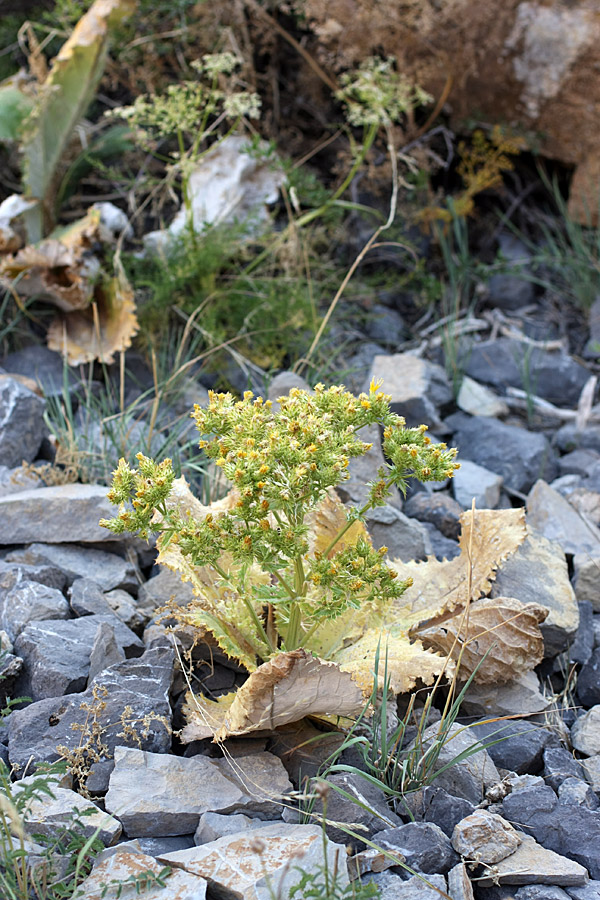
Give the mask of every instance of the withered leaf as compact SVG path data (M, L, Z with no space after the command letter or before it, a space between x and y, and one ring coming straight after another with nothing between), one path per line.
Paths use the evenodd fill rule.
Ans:
M480 598L463 614L452 617L439 626L422 631L419 636L425 645L445 655L450 654L455 661L460 660L460 679L465 680L476 671L474 682L482 684L503 683L511 681L540 664L544 654L544 642L539 626L548 615L548 610L534 603L524 604L513 598Z
M187 696L184 711L189 721L182 734L182 740L186 742L213 735L218 740L262 730L272 730L310 715L330 715L356 717L364 707L364 695L348 673L341 672L336 664L315 658L305 650L298 650L279 653L270 660L257 668L237 691L215 702L202 697Z

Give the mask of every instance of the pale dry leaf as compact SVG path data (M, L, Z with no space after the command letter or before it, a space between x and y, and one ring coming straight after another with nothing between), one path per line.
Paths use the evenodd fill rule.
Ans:
M306 519L309 530L308 536L309 552L313 554L318 552L323 553L331 542L347 523L346 509L338 497L334 490L330 490L316 508L310 512ZM371 544L370 537L363 523L356 521L351 526L340 541L330 550L330 556L349 546L355 545L360 536Z
M371 696L373 688L376 658L379 654L378 687L383 688L385 676L389 679L389 689L398 694L410 691L419 683L430 686L441 673L452 676L453 666L430 649L426 649L419 640L411 640L406 631L393 627L388 630L384 627L370 628L358 639L333 655L333 659L343 672L347 672L360 687L365 697Z
M525 513L523 509L503 510L476 510L474 530L471 544L471 526L472 514L470 510L463 513L460 518L462 529L459 541L461 554L453 559L440 562L431 556L424 562L403 562L397 559L391 563L403 580L413 578L413 584L396 603L397 616L404 624L410 624L414 632L421 623L433 623L451 614L489 591L498 566L519 547L526 537ZM472 549L472 557L468 558L470 545Z
M456 662L460 658L460 680L466 680L476 671L474 681L481 684L504 683L511 681L534 668L542 661L544 653L544 641L539 626L547 617L548 609L533 603L524 604L513 598L482 598L471 605L467 614L455 616L443 624L419 633L423 644L444 655L450 654Z
M238 736L257 731L272 730L310 715L330 715L356 717L364 707L364 697L359 687L348 673L341 672L336 664L315 658L305 650L300 649L288 652L281 652L255 670L231 698L213 702L202 699L200 708L196 707L196 701L188 695L185 710L189 722L182 734L182 741L195 740L197 734L205 734L207 728L212 728L216 740L220 741L232 736Z

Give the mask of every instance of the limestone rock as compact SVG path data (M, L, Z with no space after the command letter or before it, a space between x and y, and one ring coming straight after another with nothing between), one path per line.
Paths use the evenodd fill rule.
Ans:
M585 755L592 756L600 753L600 705L596 705L581 716L577 718L571 729L571 738L574 748Z
M582 553L575 556L573 561L574 573L574 583L575 591L578 601L587 601L591 603L594 612L600 612L600 547L595 556L590 557L589 553Z
M10 375L0 374L0 459L4 465L10 468L18 467L23 461L30 462L35 458L40 446L44 432L43 414L45 403L43 399Z
M545 656L554 656L563 651L572 642L579 624L579 609L576 596L570 584L566 559L560 546L529 529L526 539L509 558L502 563L492 584L491 597L512 597L525 603L534 598L536 603L549 609L549 615L540 627L544 640Z
M113 626L116 640L127 656L140 656L144 649L143 642L117 618L112 616L86 616L78 619L66 620L51 619L28 624L15 641L16 652L25 660L25 667L19 687L20 694L36 700L77 692L85 688L89 675L90 657L99 625L105 621Z
M537 479L545 477L551 480L556 475L556 466L553 454L547 439L543 434L532 432L514 425L509 425L489 417L469 417L461 413L452 417L452 426L457 427L452 442L458 446L460 460L467 459L501 476L506 487L522 492L527 492Z
M422 523L408 517L391 505L387 504L369 511L366 518L367 527L375 548L387 546L389 557L407 562L416 559L424 559L433 552L428 532Z
M374 357L371 369L371 378L383 379L383 390L391 396L391 407L393 411L404 417L409 426L427 425L432 428L440 427L440 409L452 400L452 390L445 372L442 367L407 353L387 355L378 355Z
M278 900L288 900L290 887L299 881L298 866L308 873L320 871L325 861L321 828L316 825L294 825L278 823L262 829L257 835L251 832L227 836L207 845L157 856L159 862L206 879L211 893L229 900L272 900L274 888ZM337 870L340 888L349 883L345 862L345 847L327 842L326 849L329 871ZM294 865L290 865L290 859L294 859Z
M544 884L564 886L584 885L588 879L587 870L580 864L543 847L531 836L524 834L520 846L510 855L496 864L493 876L485 876L478 882L482 887L496 883L521 885L528 884Z
M195 831L204 812L236 813L249 811L259 816L273 816L276 809L275 803L291 789L291 784L279 759L268 753L261 753L238 759L234 768L227 759L215 760L199 755L187 758L144 752L133 748L117 747L115 751L115 764L105 802L106 808L117 816L130 836L159 836L183 834ZM144 791L140 793L139 784L144 784Z
M173 674L174 652L169 646L145 651L143 656L115 665L99 674L93 683L85 692L41 700L22 709L13 711L8 720L9 756L11 765L33 771L39 762L53 762L58 759L57 746L61 744L72 750L80 745L81 733L70 726L85 724L87 714L81 703L95 705L93 694L94 687L105 705L98 713L97 719L108 754L103 760L112 768L112 754L116 746L128 744L159 753L167 753L171 744L170 726L171 712L168 696ZM138 737L122 737L123 727L121 718L128 706L134 711L128 721ZM102 780L97 779L91 791L98 792L108 787L108 773L105 769Z
M465 375L463 378L457 399L457 406L466 413L475 416L502 417L508 414L509 408L503 400L488 387Z
M82 818L78 830L87 838L93 835L98 837L106 846L117 842L122 830L121 824L114 818L101 810L93 803L74 791L53 785L51 789L53 797L44 794L27 800L25 817L28 831L33 834L42 834L50 838L55 835L57 826L69 824L74 812ZM19 789L19 781L12 787L17 793Z
M600 554L600 531L590 523L585 522L562 496L542 480L538 480L530 491L527 500L527 515L529 525L550 540L559 543L566 554L588 553L593 556Z
M372 840L378 846L400 856L410 868L418 872L428 874L444 874L458 862L458 858L452 847L449 839L439 827L433 823L427 822L410 822L398 827L385 829L374 834Z
M444 876L439 874L428 875L424 877L414 876L404 880L399 876L387 871L363 877L363 883L372 883L378 887L381 893L379 900L439 900L441 891L446 892L446 880Z
M452 488L455 498L463 509L470 509L474 498L477 509L492 509L496 507L500 498L500 492L503 482L503 477L469 460L461 460L461 467L456 471L452 480Z
M514 852L522 842L520 835L509 823L500 816L483 809L478 809L457 824L452 835L452 846L460 855L469 859L479 861L485 865L494 865Z
M502 684L483 685L471 683L467 689L461 707L463 713L470 716L486 716L493 708L495 715L532 715L546 710L552 701L542 694L537 674L532 670L521 675L518 679Z
M586 779L594 792L600 792L600 752L582 761L582 768Z
M55 543L83 542L109 542L122 539L97 524L101 518L112 518L114 509L106 497L107 488L100 485L67 484L39 488L0 498L0 544L25 544L40 541Z
M69 585L79 578L90 579L106 592L118 587L136 590L138 583L134 567L130 562L116 553L90 548L82 547L77 544L64 543L60 544L34 543L21 550L11 552L6 556L7 561L34 566L53 566L65 573Z
M116 848L116 852L98 859L91 873L80 886L74 895L74 900L118 900L134 900L142 895L145 900L205 900L207 882L202 878L178 869L171 872L164 880L164 886L148 881L140 894L132 880L138 878L146 872L151 872L158 875L163 868L154 857L135 850ZM123 887L118 885L130 879L130 884Z
M210 843L222 837L241 832L254 830L270 826L274 823L270 820L265 821L242 814L227 815L208 811L201 815L194 836L194 845L201 845Z
M59 590L36 582L23 580L4 595L0 594L0 626L10 637L14 641L30 622L52 619L66 619L69 614L68 604L63 595Z
M448 892L453 900L474 900L473 888L467 872L468 871L463 861L452 868L447 875L448 885Z

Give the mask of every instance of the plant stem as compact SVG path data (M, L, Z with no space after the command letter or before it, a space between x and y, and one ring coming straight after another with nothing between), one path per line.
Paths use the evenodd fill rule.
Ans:
M260 636L266 645L272 653L276 652L276 647L272 643L258 615L251 602L246 596L244 592L239 590L232 582L229 575L223 570L217 562L213 562L212 564L218 573L231 587L242 600L251 616Z

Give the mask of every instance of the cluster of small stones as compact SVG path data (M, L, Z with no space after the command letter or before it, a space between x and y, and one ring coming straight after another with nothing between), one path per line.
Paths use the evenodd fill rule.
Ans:
M455 900L599 900L600 886L600 425L577 421L577 406L591 372L563 350L511 336L474 342L456 401L441 365L390 345L390 335L403 336L397 312L381 307L382 326L362 348L363 378L382 377L394 409L411 425L429 422L434 435L458 447L462 466L451 484L421 486L404 500L396 494L368 520L373 541L401 559L449 558L458 553L459 515L475 501L478 509L526 505L529 538L499 570L491 595L536 601L551 611L543 627L546 657L535 672L510 684L469 688L462 710L476 722L468 732L456 726L437 764L440 768L477 739L482 748L391 809L382 790L351 773L329 776L333 783L362 802L358 805L332 789L328 798L327 816L363 837L351 839L343 828L330 826L325 852L318 824L301 820L293 794L338 744L339 735L314 743L315 729L305 722L257 737L229 740L224 749L206 740L183 746L174 734L183 724L181 706L187 683L176 656L191 647L189 634L169 635L156 620L156 609L171 598L185 606L190 590L167 570L155 571L152 549L134 539L118 540L96 523L111 513L104 485L45 485L35 470L52 454L42 420L45 398L63 385L60 359L37 347L4 359L0 385L0 697L27 696L32 701L10 713L0 729L0 757L12 768L16 781L30 778L39 764L67 756L73 773L29 809L30 831L50 831L74 809L93 809L85 828L98 831L105 846L82 890L88 900L104 896L102 884L171 866L165 888L149 887L146 898L268 900L273 885L284 900L299 870L318 872L326 854L344 883L357 879L376 882L384 900L435 900L443 890ZM207 645L193 647L192 660L199 688L214 698L244 682L244 672ZM370 453L353 462L341 495L344 502L359 503L382 458L376 432ZM527 428L509 400L524 386L548 405L539 426ZM579 675L561 705L550 705L542 684L559 686L573 666ZM300 382L285 372L270 385L272 400ZM490 717L526 714L525 720L489 724ZM504 741L489 744L499 727ZM83 783L91 800L75 792Z

